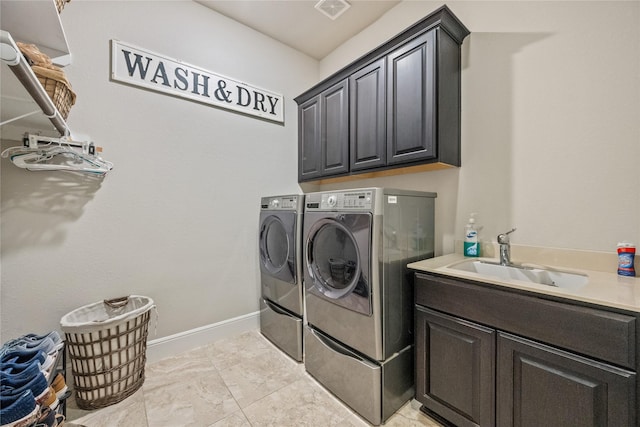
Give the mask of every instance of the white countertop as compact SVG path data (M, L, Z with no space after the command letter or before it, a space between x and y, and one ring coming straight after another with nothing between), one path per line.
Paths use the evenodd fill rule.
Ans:
M550 267L570 272L580 273L588 276L588 283L578 290L571 290L545 285L541 285L513 280L505 281L476 273L457 270L446 267L464 260L482 260L496 262L496 258L466 258L462 254L456 253L415 262L408 264L408 268L420 272L433 273L452 277L478 281L504 287L517 289L611 307L640 313L640 278L620 276L613 272L607 272L583 269L567 268L556 265Z

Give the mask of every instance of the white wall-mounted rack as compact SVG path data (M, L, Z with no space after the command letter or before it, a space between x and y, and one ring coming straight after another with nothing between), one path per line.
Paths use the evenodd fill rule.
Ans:
M71 63L71 54L57 8L54 0L45 1L0 1L0 46L2 54L1 85L0 125L3 139L20 139L25 130L37 131L50 136L70 135L71 131L17 47L15 41L35 44L44 53L51 57L54 64L63 67Z

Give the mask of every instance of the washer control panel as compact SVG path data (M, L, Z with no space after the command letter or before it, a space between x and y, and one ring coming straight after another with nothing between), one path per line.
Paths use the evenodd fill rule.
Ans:
M262 209L279 210L295 210L297 207L297 198L292 196L290 197L276 197L268 199L268 203L265 203L265 200L262 201L261 207Z
M373 205L373 191L356 191L341 193L332 193L322 194L319 208L322 209L340 210L347 209L370 209Z

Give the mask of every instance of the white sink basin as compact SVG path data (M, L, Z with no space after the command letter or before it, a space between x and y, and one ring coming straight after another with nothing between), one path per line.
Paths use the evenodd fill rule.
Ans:
M476 273L483 276L488 276L496 279L508 281L514 280L524 282L546 285L572 290L576 290L581 288L587 284L588 280L588 276L579 274L538 267L531 267L518 265L506 266L491 262L476 260L467 260L445 267L450 269L467 272Z

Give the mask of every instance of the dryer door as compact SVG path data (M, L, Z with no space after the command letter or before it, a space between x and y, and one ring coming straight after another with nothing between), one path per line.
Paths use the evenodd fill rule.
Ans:
M271 276L288 283L296 284L296 275L295 256L296 252L295 243L296 216L295 212L272 212L266 211L261 213L260 218L259 249L260 247L260 267L262 273Z
M306 264L309 282L305 284L307 290L325 299L349 309L365 314L370 315L372 310L370 298L370 256L372 215L368 213L335 213L321 218L314 222L308 231L305 250Z

